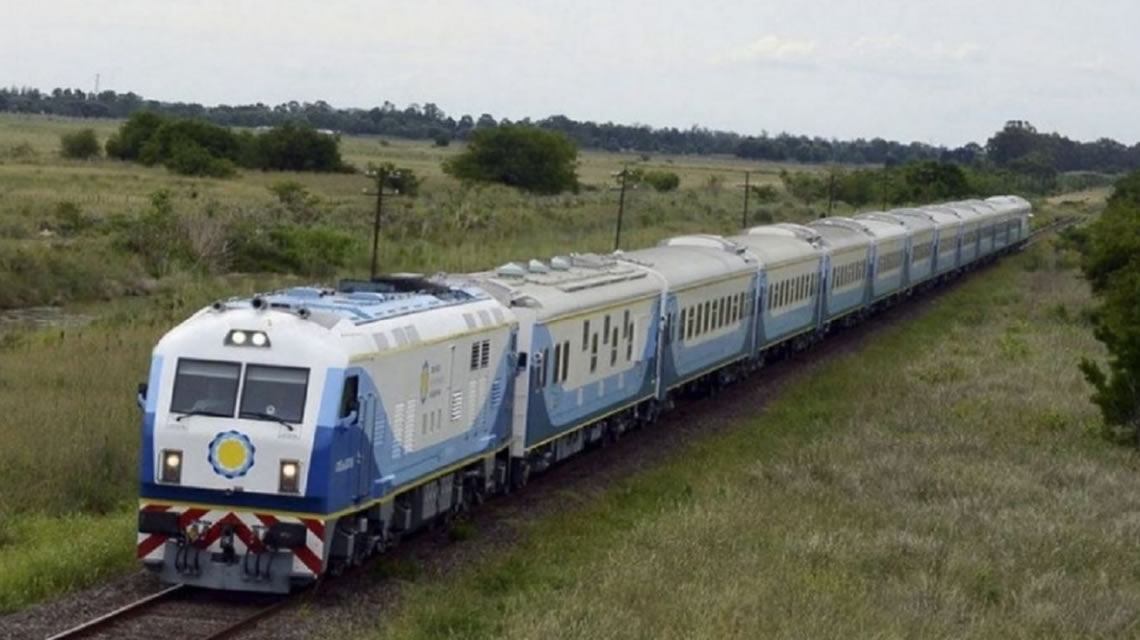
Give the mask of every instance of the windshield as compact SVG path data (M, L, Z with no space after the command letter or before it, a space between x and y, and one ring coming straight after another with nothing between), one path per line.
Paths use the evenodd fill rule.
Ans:
M252 364L247 366L241 406L240 418L267 420L280 420L292 423L302 423L309 369L265 366Z
M228 362L181 359L178 366L171 405L171 411L181 413L197 413L229 417L233 416L241 367L239 363Z

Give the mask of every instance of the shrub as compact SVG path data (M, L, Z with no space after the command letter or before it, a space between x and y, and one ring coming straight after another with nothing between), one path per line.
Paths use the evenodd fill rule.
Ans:
M466 151L443 162L443 170L456 178L467 181L500 183L535 193L554 194L577 188L576 161L578 151L576 145L564 134L528 126L508 125L476 129L470 136Z
M651 171L644 172L643 180L659 192L666 192L674 190L678 188L680 183L680 178L676 173L667 171Z
M136 161L140 160L143 147L155 132L167 120L162 116L152 112L144 111L133 114L120 128L118 132L111 135L105 146L107 156L123 160Z
M339 150L339 137L320 133L311 127L298 125L293 123L286 123L254 138L256 147L254 155L257 169L284 171L347 172L353 169L342 160Z
M89 127L81 130L61 135L61 155L66 158L77 159L87 159L98 156L100 152L100 146L94 130Z
M1140 172L1135 172L1119 181L1106 209L1079 242L1073 242L1074 234L1068 240L1083 250L1082 270L1098 302L1092 314L1096 337L1106 346L1109 353L1107 371L1096 362L1086 359L1079 365L1087 380L1094 387L1093 402L1099 407L1111 434L1140 444L1140 335L1136 328L1140 326L1140 204Z
M291 224L276 225L265 228L249 222L235 227L231 236L233 265L234 270L244 272L281 272L316 277L330 277L347 264L355 247L353 236L339 230L323 226L303 227Z
M184 175L223 178L231 177L236 174L236 167L231 159L214 155L194 141L186 139L179 139L175 144L164 164L171 171Z

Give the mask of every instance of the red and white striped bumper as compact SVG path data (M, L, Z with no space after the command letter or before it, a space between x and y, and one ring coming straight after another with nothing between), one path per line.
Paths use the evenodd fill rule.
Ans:
M326 528L324 520L303 518L265 513L220 510L155 503L145 503L140 506L141 511L179 512L179 524L187 538L187 544L205 552L222 553L221 540L227 529L231 531L234 551L239 555L249 552L260 553L269 550L261 539L263 532L278 522L301 523L305 528L305 544L292 549L292 572L294 576L318 576L323 572ZM136 557L148 564L163 564L167 540L174 539L170 536L139 532Z

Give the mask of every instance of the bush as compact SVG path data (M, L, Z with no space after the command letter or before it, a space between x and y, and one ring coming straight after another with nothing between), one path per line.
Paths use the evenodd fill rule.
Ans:
M120 219L116 221L115 245L119 249L139 256L148 274L154 277L166 276L192 261L191 252L178 217L174 210L171 194L168 190L162 189L151 194L151 207L132 219Z
M143 146L166 120L163 116L152 112L144 111L133 114L120 128L118 132L111 135L105 145L107 156L122 160L140 161Z
M352 172L351 167L345 164L339 152L339 137L321 133L310 127L287 123L254 138L256 151L253 155L256 168L281 171Z
M498 127L477 129L470 135L465 152L443 162L444 172L461 180L480 182L496 182L535 193L554 194L569 190L576 190L578 183L576 173L577 146L564 134L528 126L508 125Z
M231 177L236 174L236 168L232 160L228 158L216 156L192 140L180 139L175 144L164 164L171 171L184 175L223 178Z
M356 245L353 237L342 231L324 226L303 227L291 224L283 224L264 228L248 222L235 228L231 238L232 244L233 269L242 272L277 272L325 278L335 275L337 269L346 266Z
M66 158L77 159L87 159L98 156L100 152L100 147L95 131L89 127L81 130L61 135L61 155Z
M676 173L665 171L655 171L651 170L644 173L643 178L644 182L650 185L658 192L666 192L674 190L678 188L680 183L680 178Z
M1140 332L1136 331L1140 324L1140 172L1136 172L1119 181L1105 211L1089 227L1087 235L1069 237L1068 241L1083 251L1081 268L1098 302L1092 314L1096 338L1104 343L1109 353L1107 371L1099 364L1087 359L1081 363L1081 370L1095 390L1092 399L1099 408L1112 435L1140 444Z

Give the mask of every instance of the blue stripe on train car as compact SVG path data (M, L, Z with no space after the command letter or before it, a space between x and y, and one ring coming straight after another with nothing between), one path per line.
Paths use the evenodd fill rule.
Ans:
M896 274L884 278L876 277L872 286L873 291L872 295L873 299L877 300L897 292L902 286L902 270L900 269Z
M660 302L654 302L650 314L650 323L646 330L646 343L640 355L640 360L621 370L581 386L569 389L560 383L549 383L540 391L532 391L527 414L525 448L533 446L591 423L624 406L654 397L656 387L656 358L660 321ZM543 324L535 324L532 339L532 351L537 353L554 345L548 328ZM599 351L599 358L609 357L609 349ZM619 362L625 357L619 346Z
M783 339L802 332L807 329L813 328L815 324L815 298L813 297L800 307L773 315L771 311L766 309L763 315L763 323L762 346L768 346Z
M911 263L910 268L910 274L909 285L913 286L927 279L933 275L933 257L924 260L918 263Z
M827 297L826 308L826 320L830 321L840 316L855 310L862 305L864 294L864 287L857 287L841 293L830 292Z
M152 362L148 377L148 391L144 410L142 430L142 439L140 453L139 480L142 485L153 484L156 479L155 465L156 457L154 449L154 435L158 396L161 388L163 356L152 356Z

